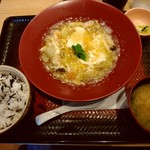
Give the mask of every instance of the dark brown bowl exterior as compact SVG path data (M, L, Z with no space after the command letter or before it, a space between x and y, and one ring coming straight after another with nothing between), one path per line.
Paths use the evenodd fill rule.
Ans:
M128 96L128 102L130 111L133 118L139 126L147 132L150 133L150 130L145 129L140 123L137 119L132 110L131 100L132 102L131 96L135 89L140 86L148 83L150 84L150 76L146 77L140 80L138 80L132 88Z

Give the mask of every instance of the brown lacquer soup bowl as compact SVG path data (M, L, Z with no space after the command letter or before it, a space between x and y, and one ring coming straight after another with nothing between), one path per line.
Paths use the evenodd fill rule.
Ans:
M130 112L131 112L132 116L137 124L142 128L149 133L150 133L150 115L149 111L150 107L150 77L148 76L140 80L138 80L132 88L128 96L128 100Z

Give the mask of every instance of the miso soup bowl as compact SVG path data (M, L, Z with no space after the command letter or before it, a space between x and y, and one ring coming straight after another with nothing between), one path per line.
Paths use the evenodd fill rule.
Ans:
M150 112L149 114L150 106L150 76L145 78L144 78L140 80L135 84L131 90L131 91L128 98L129 108L132 115L132 116L138 125L142 128L147 132L150 133Z

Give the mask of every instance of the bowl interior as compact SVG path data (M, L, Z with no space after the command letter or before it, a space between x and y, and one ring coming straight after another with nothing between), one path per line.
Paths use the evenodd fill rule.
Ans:
M97 99L105 97L113 93L118 90L126 84L130 79L135 72L140 62L142 50L141 45L141 41L138 34L133 25L129 20L122 12L115 8L107 4L100 2L96 0L76 0L74 1L65 1L49 7L41 12L29 23L22 36L20 41L19 48L19 59L24 72L32 83L38 88L45 93L56 98L69 101L88 101ZM77 87L75 88L65 84L63 84L59 81L54 79L45 70L42 64L39 59L39 50L41 47L42 42L42 38L44 34L50 26L69 17L76 18L89 18L98 20L103 21L113 30L113 35L118 39L121 51L120 56L118 60L115 68L104 80L99 82L93 86L89 85ZM132 36L132 40L128 37Z

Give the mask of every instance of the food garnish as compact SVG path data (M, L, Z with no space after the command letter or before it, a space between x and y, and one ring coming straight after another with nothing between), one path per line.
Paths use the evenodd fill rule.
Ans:
M137 29L139 32L139 33L146 34L150 34L150 25L139 25L138 24Z
M77 45L72 45L72 49L75 51L75 55L79 58L85 61L86 61L86 54L81 45L79 44L75 44Z

